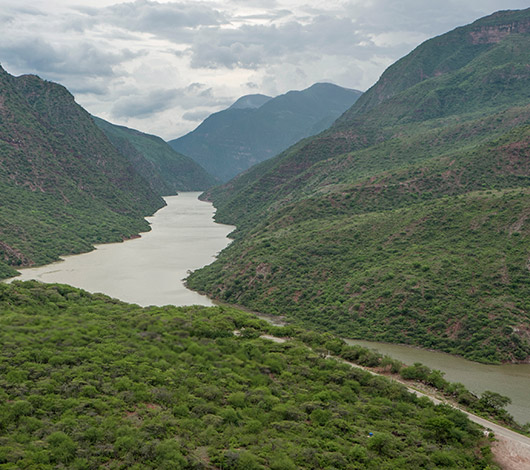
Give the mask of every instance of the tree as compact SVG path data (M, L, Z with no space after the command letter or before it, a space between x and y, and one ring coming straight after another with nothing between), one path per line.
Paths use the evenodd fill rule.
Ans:
M490 412L497 413L505 408L505 406L511 403L511 399L498 393L490 391L485 391L481 397L478 401L478 405L480 409Z

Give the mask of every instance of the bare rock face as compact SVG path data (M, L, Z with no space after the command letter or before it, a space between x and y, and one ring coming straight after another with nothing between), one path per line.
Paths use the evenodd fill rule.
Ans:
M498 43L510 34L525 33L530 32L530 20L523 20L521 21L505 24L498 26L484 26L475 31L471 31L470 34L472 44L476 45L481 44L494 44Z

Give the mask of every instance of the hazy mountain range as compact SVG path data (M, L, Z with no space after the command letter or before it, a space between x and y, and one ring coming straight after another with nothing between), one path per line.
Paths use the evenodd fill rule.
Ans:
M362 92L343 88L329 83L319 83L301 91L292 91L274 98L263 95L249 95L242 97L227 109L211 115L196 129L182 137L168 142L175 150L191 157L209 172L221 180L226 181L255 164L272 157L303 138L318 133L328 127L358 99Z

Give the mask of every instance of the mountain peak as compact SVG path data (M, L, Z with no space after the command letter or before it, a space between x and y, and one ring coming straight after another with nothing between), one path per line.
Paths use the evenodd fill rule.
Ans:
M341 87L335 84L328 82L317 82L312 85L305 90L304 91L311 90L315 90L334 89L346 89L348 88Z
M226 181L255 164L272 157L301 139L317 133L327 128L347 109L353 104L361 93L357 91L343 88L336 85L320 83L301 91L291 91L273 98L263 95L249 95L241 97L229 108L211 115L192 132L168 143L176 150L191 157L210 173L215 175L221 180Z
M272 97L266 95L260 94L252 94L246 95L241 97L227 109L256 109L260 107L272 98Z

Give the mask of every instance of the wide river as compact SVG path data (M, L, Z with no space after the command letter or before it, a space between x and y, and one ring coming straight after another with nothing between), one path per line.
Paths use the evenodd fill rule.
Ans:
M151 225L151 231L142 233L141 237L124 242L98 245L92 252L64 257L63 261L35 268L20 269L21 275L15 278L21 280L35 279L47 283L66 283L93 293L100 292L119 299L144 306L151 305L214 305L210 299L186 288L183 282L189 270L194 270L211 263L219 251L226 247L230 241L226 236L236 227L214 223L213 219L214 209L212 205L198 200L199 192L183 192L176 196L165 197L167 205L147 219Z
M182 281L187 275L188 270L197 269L212 262L218 252L229 244L227 236L235 227L213 223L214 209L211 204L199 201L197 192L189 192L165 198L167 206L159 210L154 216L147 219L151 225L151 231L142 234L139 238L120 243L98 245L93 252L65 257L63 261L40 267L21 270L20 280L35 279L50 283L54 282L65 283L93 292L101 292L116 298L141 305L213 305L210 299L186 288ZM530 364L493 366L475 363L450 355L405 346L352 340L352 342L376 349L408 364L419 362L444 372L447 379L465 384L467 388L476 393L491 390L510 397L513 403L507 408L520 423L530 422Z

